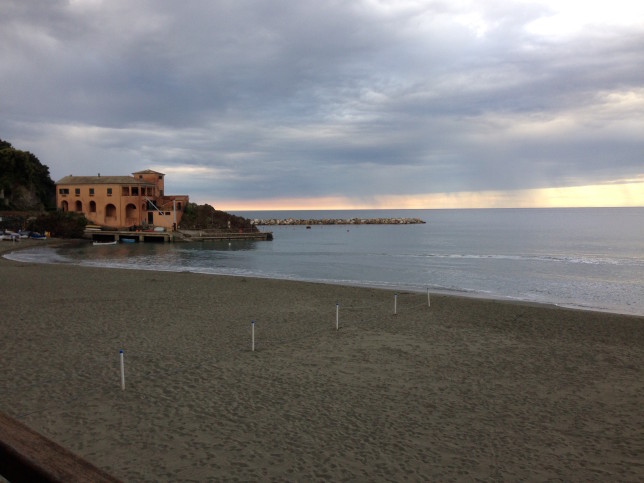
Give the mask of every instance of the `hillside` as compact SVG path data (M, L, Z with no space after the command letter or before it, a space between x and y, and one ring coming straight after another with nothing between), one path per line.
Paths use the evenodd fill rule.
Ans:
M180 224L182 229L216 230L225 231L230 231L257 232L258 230L248 219L217 210L208 204L200 205L189 203L186 207Z
M55 205L55 182L50 178L49 168L41 163L37 157L29 152L16 149L8 142L0 139L0 210L29 211L41 211L47 209L53 209Z

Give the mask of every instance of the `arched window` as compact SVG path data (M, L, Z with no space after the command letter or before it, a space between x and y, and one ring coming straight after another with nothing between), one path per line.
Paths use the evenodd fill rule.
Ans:
M67 212L69 210L68 203L66 200L63 200L61 204L61 207L62 211Z
M93 201L90 201L89 209L90 213L96 213L96 202L92 200Z
M78 199L75 203L75 211L77 212L81 212L83 211L82 202L79 200Z
M105 217L106 219L111 218L116 218L116 209L115 205L111 204L107 204L105 210Z
M130 203L126 205L126 223L129 225L134 225L138 223L137 214L137 209L135 205L131 203Z
M136 207L135 205L130 203L126 205L126 216L127 218L136 217Z

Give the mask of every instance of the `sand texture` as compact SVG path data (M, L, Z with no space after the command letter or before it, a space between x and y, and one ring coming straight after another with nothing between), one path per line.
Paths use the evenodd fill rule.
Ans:
M429 309L426 294L400 293L395 316L393 291L316 284L193 274L27 264L0 259L0 409L124 481L519 481L644 481L644 318L496 301L433 295ZM124 349L126 390L121 389L119 352ZM255 320L255 352L251 351L251 320ZM339 305L339 331L335 329L337 301Z

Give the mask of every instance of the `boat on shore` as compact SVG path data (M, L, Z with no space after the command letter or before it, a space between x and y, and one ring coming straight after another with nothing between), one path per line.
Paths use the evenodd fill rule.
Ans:
M4 232L0 232L0 240L13 241L19 241L21 237L21 236L18 232L2 231Z

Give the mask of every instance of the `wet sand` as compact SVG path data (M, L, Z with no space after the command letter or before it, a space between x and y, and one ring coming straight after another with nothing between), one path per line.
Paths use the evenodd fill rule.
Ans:
M644 318L564 309L550 306L432 295L430 308L425 294L400 293L394 315L394 295L391 291L318 284L206 275L18 263L0 258L0 409L125 481L273 480L278 481L413 481L488 480L640 481L644 480ZM124 349L126 390L121 389L119 352ZM255 321L255 352L251 351L251 320ZM0 242L0 252L13 249L11 242ZM336 301L339 305L339 327L336 331Z

